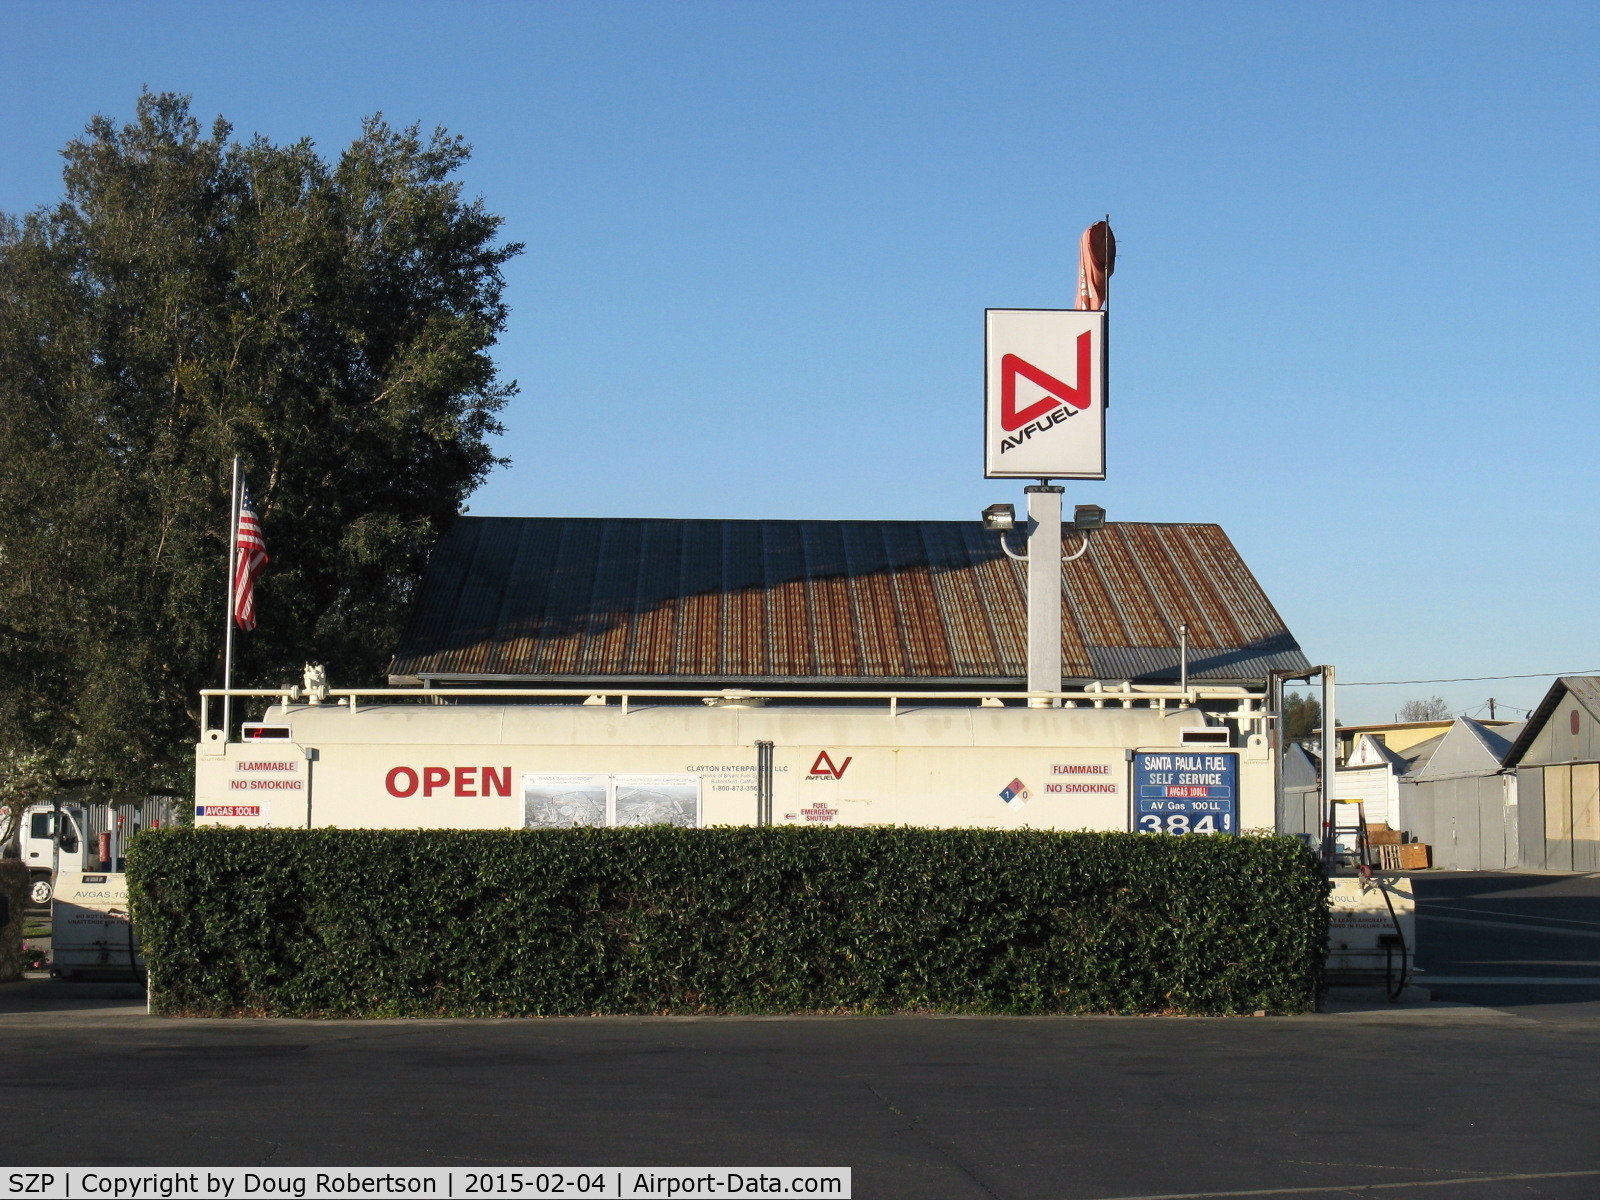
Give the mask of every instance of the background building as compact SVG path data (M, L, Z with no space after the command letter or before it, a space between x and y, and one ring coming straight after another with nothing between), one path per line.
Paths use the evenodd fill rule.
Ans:
M1433 866L1461 870L1497 870L1518 866L1518 796L1516 775L1503 770L1502 764L1523 724L1513 723L1491 727L1467 717L1457 717L1445 733L1410 750L1412 766L1398 781L1399 824L1411 840L1431 845Z
M1579 872L1600 871L1600 733L1600 676L1579 676L1559 678L1531 715L1505 757L1505 767L1516 771L1520 866Z

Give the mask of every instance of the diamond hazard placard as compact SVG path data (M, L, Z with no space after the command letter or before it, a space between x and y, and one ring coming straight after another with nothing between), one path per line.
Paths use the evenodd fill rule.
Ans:
M985 477L1105 479L1106 312L1100 311L990 309L986 311Z
M1014 801L1025 803L1030 799L1032 794L1018 777L1014 779L999 792L999 797L1007 803Z

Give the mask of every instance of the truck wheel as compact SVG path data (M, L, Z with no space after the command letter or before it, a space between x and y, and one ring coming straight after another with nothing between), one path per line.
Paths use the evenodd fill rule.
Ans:
M44 907L49 905L53 894L53 888L51 878L44 876L36 876L31 883L29 893L29 902L37 907Z

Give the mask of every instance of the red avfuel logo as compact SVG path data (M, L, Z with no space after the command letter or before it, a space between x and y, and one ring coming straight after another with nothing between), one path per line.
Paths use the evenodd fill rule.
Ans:
M1091 334L1085 331L1076 338L1076 385L1069 385L1013 354L1006 354L1001 358L1000 423L1005 431L1012 432L1066 404L1081 412L1090 406L1090 368ZM1017 407L1017 380L1019 376L1044 389L1048 394L1019 411Z
M853 756L846 756L837 766L825 750L819 753L808 774L808 778L831 778L837 780L841 780L847 768L853 760Z

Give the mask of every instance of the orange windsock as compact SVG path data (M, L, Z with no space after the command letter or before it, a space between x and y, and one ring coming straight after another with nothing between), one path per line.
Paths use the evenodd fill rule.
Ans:
M1088 311L1105 309L1107 296L1107 279L1113 273L1115 256L1115 239L1107 221L1102 220L1091 225L1084 232L1080 240L1077 310Z

